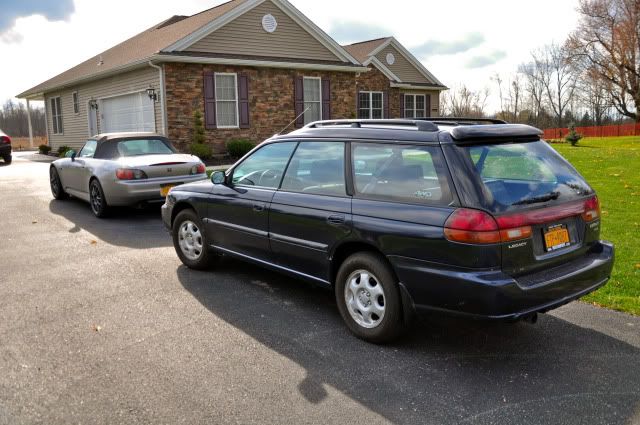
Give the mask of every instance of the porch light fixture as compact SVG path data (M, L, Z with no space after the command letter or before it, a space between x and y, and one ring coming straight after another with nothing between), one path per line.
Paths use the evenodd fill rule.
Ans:
M93 99L89 101L89 105L91 109L97 110L98 108L98 104L96 100Z
M150 100L155 101L153 102L157 101L158 96L157 95L155 92L155 89L151 88L148 88L146 91L148 96Z

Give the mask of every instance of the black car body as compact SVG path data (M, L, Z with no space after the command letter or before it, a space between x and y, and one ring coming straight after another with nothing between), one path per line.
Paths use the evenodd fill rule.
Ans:
M0 129L0 156L4 161L6 163L11 163L12 159L12 151L11 138L7 135Z
M341 268L353 256L364 252L372 258L360 260L360 271L378 270L370 288L390 277L378 309L393 302L389 290L397 294L401 315L405 321L416 311L438 311L471 317L510 320L525 319L557 307L597 289L610 278L614 257L613 245L600 239L600 211L596 194L573 167L540 138L540 131L526 125L484 124L433 119L437 121L339 121L315 123L287 135L273 137L256 148L225 173L213 175L216 185L209 181L180 186L172 189L162 210L164 225L173 230L177 253L186 264L197 268L201 264L184 258L185 235L194 236L186 225L182 234L178 233L176 219L182 211L192 211L192 223L206 255L211 251L241 258L329 287L344 286L344 298L353 317L365 317L358 307L371 305L372 290L357 290L362 275L352 275L353 294L346 288ZM385 341L398 332L377 333L347 323L357 336L374 341ZM336 291L339 308L344 307L342 289ZM370 322L380 315L367 313Z

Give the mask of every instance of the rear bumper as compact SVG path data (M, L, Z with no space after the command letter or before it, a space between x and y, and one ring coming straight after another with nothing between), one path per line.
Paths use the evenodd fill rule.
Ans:
M10 155L12 152L12 148L11 144L6 144L2 143L4 144L0 144L0 157Z
M396 257L389 258L416 311L436 311L482 319L509 320L516 320L538 312L546 312L579 298L603 286L610 277L614 261L614 248L612 243L601 241L592 248L587 256L574 263L568 263L556 269L546 270L538 276L511 277L499 270L481 271L465 271L445 269L418 260Z
M177 186L181 184L195 182L206 179L206 174L191 176L182 176L163 178L157 178L141 180L121 181L115 181L107 187L103 187L109 203L109 205L116 206L134 205L143 202L164 202L165 197L162 197L160 191L162 187L168 185Z

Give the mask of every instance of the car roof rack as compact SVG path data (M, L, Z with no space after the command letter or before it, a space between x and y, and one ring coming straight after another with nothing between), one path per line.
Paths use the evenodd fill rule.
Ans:
M508 124L506 121L498 119L486 118L475 118L453 117L427 117L423 118L416 118L416 120L420 120L425 121L432 122L436 124L457 125L465 125L492 124L497 125L504 124Z
M336 120L326 120L318 121L307 124L304 128L320 128L334 126L349 126L353 128L361 128L365 125L380 126L396 126L415 127L418 131L431 132L436 132L440 130L435 123L428 121L416 119L338 119Z

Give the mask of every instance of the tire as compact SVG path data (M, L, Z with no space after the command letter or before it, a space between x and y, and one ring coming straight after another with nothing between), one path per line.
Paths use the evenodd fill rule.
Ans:
M106 198L103 191L102 187L97 179L92 179L89 186L90 202L91 209L95 216L99 218L103 218L108 215L109 209Z
M68 194L64 190L56 168L53 165L50 169L50 187L53 197L58 200L63 200L67 198Z
M341 265L337 275L335 286L335 293L338 309L349 330L359 338L372 343L387 343L398 337L404 329L400 292L393 272L384 258L373 253L364 252L351 255Z
M172 230L172 234L174 247L178 256L184 265L192 269L199 270L205 270L211 268L214 262L215 256L208 248L203 222L192 209L188 209L180 212L176 217L173 223Z
M12 160L12 155L10 154L3 157L5 163L7 164L11 164Z

